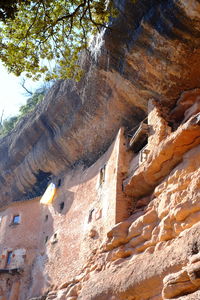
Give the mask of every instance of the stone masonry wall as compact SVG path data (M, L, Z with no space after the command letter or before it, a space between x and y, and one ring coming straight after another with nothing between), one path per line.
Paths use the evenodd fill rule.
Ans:
M102 158L97 161L93 166L88 169L82 170L81 169L64 174L61 182L61 186L58 190L56 197L51 206L42 206L43 224L43 239L41 243L48 261L45 266L44 271L48 276L48 283L56 287L78 273L88 261L92 253L97 250L105 237L107 232L116 224L116 209L117 183L119 171L118 166L118 158L123 132L120 131L112 145ZM61 202L65 204L63 210L60 209ZM45 219L48 214L48 220Z
M20 273L8 274L0 273L0 299L13 300L17 299L18 295L21 295L19 300L25 300L27 295L27 289L29 289L30 281L30 275L33 262L38 251L39 250L40 234L38 234L41 230L40 207L38 198L27 201L13 203L8 207L0 211L1 222L0 227L0 269L19 269ZM19 216L19 223L15 224L13 221L14 216ZM8 253L10 253L10 257L8 261Z
M24 300L44 294L51 289L56 289L62 284L81 272L90 259L92 253L95 254L109 230L116 224L118 218L122 219L126 217L122 214L117 215L117 205L125 208L123 213L127 213L125 196L122 192L122 182L123 175L118 163L123 161L123 152L126 146L123 130L120 130L115 140L107 151L94 165L87 169L77 168L67 173L60 174L56 180L60 180L60 186L57 190L55 198L51 205L44 205L39 203L39 198L31 200L14 203L0 212L1 220L0 254L2 258L0 268L9 269L20 268L22 272L13 276L6 274L0 274L2 293L2 297L5 296L7 300ZM20 219L19 224L13 224L13 217L19 215ZM19 285L18 292L13 293L12 289L16 290L16 281ZM11 261L7 262L9 252L12 252ZM119 186L121 190L120 195Z

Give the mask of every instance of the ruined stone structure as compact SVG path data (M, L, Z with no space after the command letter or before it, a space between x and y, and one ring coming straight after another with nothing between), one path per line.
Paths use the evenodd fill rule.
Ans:
M0 226L0 300L159 300L163 299L200 300L200 206L199 202L200 170L200 72L199 64L200 54L200 4L198 0L140 0L134 4L128 1L115 1L121 13L112 25L113 30L104 32L104 44L96 62L92 57L81 57L81 63L86 71L85 75L79 83L68 81L58 81L35 110L21 121L11 133L0 140L0 187L1 193ZM56 192L53 200L46 204L41 201L44 190L51 181L56 185Z

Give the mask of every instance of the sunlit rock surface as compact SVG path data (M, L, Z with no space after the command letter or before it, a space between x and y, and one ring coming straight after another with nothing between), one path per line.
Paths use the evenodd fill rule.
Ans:
M79 84L68 81L60 81L55 84L44 100L33 113L27 116L10 135L2 139L0 147L1 185L1 203L5 204L10 201L19 200L21 196L31 189L36 180L35 176L40 170L56 174L79 163L90 165L107 149L121 125L132 128L146 116L148 98L153 98L162 104L164 110L172 108L183 91L198 87L200 74L198 63L200 53L199 46L199 21L198 17L199 7L198 1L190 1L191 5L183 1L138 1L135 6L127 1L119 3L120 15L114 22L112 29L105 32L105 41L96 63L91 57L83 59L82 63L87 72Z
M194 300L200 299L200 226L199 222L200 212L199 198L200 174L200 109L199 102L200 70L199 66L200 52L200 4L198 0L159 1L139 0L135 5L127 1L117 1L120 11L119 17L113 21L112 29L105 32L103 45L95 62L95 53L81 59L86 72L81 82L63 81L57 82L40 105L18 125L12 133L1 140L0 149L1 187L1 206L22 199L33 189L41 177L50 176L62 178L62 185L52 206L42 209L37 201L37 211L39 215L36 258L30 257L32 282L24 283L24 299L43 295L46 300L157 300L165 299ZM137 125L147 116L148 111L149 138L146 147L137 154L129 149L130 132L133 134ZM64 213L60 211L60 204L66 200ZM1 236L4 246L7 242L6 234ZM125 136L122 131L116 135L120 127L125 127ZM14 211L18 204L14 204L9 210ZM48 213L50 225L45 220ZM107 176L103 178L104 173L105 164ZM38 284L37 277L42 278Z

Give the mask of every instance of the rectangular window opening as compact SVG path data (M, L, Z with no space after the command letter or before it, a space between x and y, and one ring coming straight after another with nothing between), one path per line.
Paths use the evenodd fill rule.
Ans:
M6 266L9 265L10 265L12 256L12 251L8 251L7 256L6 262Z
M100 170L100 187L105 181L105 177L106 165L104 165Z
M59 205L60 211L61 212L64 208L65 203L63 202L62 201Z
M59 179L57 185L58 189L61 185L61 179Z
M19 215L15 215L13 218L13 220L12 224L20 224L20 216Z
M139 156L139 163L141 163L147 160L148 156L148 155L150 151L151 150L147 149L148 144L140 151Z
M94 212L94 208L89 211L88 222L89 224L92 220L93 212Z

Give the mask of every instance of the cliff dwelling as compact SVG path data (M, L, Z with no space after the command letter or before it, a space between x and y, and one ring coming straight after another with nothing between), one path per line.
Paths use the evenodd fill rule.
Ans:
M199 197L200 175L200 4L198 0L186 0L130 1L114 1L119 13L111 21L111 28L104 28L101 46L96 59L92 53L79 55L80 63L84 71L79 81L68 79L57 79L40 103L18 122L12 131L0 138L0 300L196 300L200 299L200 204Z

